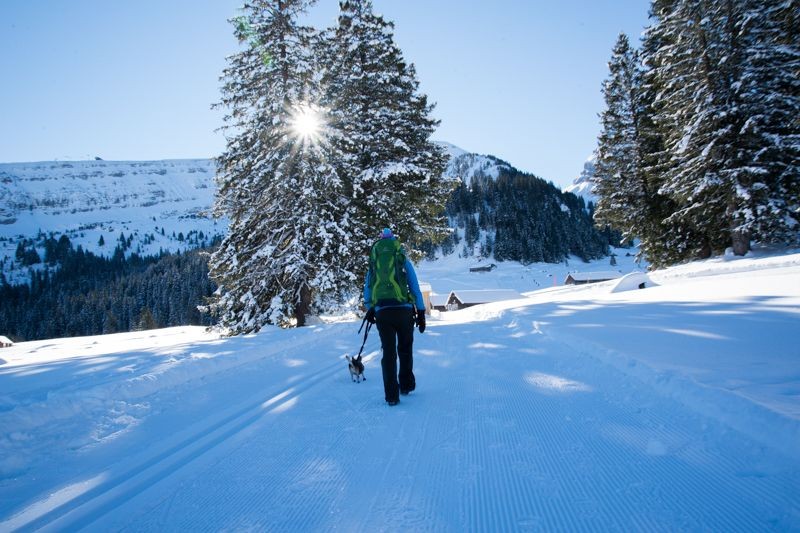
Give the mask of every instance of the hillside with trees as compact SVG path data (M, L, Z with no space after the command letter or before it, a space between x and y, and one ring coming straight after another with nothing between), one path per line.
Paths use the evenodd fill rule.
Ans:
M574 255L586 262L606 256L610 245L619 246L619 233L606 229L600 230L593 225L593 204L586 205L583 198L560 190L551 183L533 175L522 172L499 160L495 168L497 176L477 176L461 183L448 200L446 213L454 230L439 247L429 246L426 250L429 258L434 258L437 251L445 255L455 253L463 257L492 258L498 261L518 261L526 264L536 262L559 263Z
M23 257L31 258L35 253L39 268L33 272L30 283L11 284L0 274L0 331L15 340L24 340L104 334L191 324L211 325L210 317L199 312L198 306L211 296L216 287L208 276L207 259L200 249L184 253L142 257L134 253L127 256L119 244L110 259L84 250L80 246L73 248L68 238L63 235L60 239L48 238L45 247L48 252L42 261L32 244L20 247Z

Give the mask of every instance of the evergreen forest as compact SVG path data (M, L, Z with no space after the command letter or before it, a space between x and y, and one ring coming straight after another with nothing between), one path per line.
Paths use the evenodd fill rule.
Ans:
M40 268L33 269L30 283L11 284L0 274L0 332L16 341L103 334L184 325L211 325L211 319L196 309L217 289L208 276L207 260L202 249L183 253L143 257L134 253L127 257L119 245L111 258L106 258L73 246L65 235L58 240L50 236L45 242L45 259L42 263L33 245L22 247L21 255Z
M593 204L586 205L583 198L560 190L551 183L503 164L496 179L484 176L474 178L469 186L462 182L447 201L446 214L455 230L438 247L444 255L456 253L463 257L493 258L498 261L518 261L525 264L536 262L559 263L574 255L586 262L607 256L609 245L619 246L620 233L606 228L600 229L593 224ZM424 249L429 258L435 257L437 246L429 246Z
M624 34L619 36L609 63L609 76L602 87L607 109L601 114L602 130L599 140L594 180L597 201L596 221L620 229L625 239L639 239L640 247L652 265L663 266L720 255L729 249L736 255L745 255L753 245L796 246L800 241L800 41L800 6L797 1L729 0L654 0L651 4L651 21L637 50Z

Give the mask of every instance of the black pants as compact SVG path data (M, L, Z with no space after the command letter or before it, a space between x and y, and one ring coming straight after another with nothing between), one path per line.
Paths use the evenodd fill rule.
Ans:
M399 390L410 391L415 388L415 378L413 372L413 356L412 356L414 317L413 309L405 307L383 308L376 315L376 324L381 341L383 356L381 361L386 401L397 401L399 397ZM397 362L398 356L400 362L398 376Z

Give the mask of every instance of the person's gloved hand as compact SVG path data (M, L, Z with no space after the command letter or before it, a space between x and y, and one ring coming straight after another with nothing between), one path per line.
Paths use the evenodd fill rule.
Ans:
M371 324L375 324L376 320L374 307L370 307L372 308L369 308L366 314L366 320Z
M418 310L416 316L416 324L419 329L419 333L424 333L426 328L425 309L421 310Z

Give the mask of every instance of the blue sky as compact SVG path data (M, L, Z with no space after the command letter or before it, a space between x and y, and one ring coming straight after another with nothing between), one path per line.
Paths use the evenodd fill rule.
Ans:
M127 1L87 0L1 0L0 13L0 162L94 158L125 160L214 157L224 148L224 137L214 131L221 123L221 112L209 108L219 97L219 76L225 64L225 57L238 48L227 19L236 15L241 0L149 0ZM647 22L647 0L493 0L374 0L375 10L395 22L395 37L407 60L416 65L422 89L437 106L433 115L442 122L433 138L453 143L468 151L496 155L515 166L565 187L576 177L595 146L603 103L600 88L617 34L624 30L635 44ZM334 24L338 7L337 0L320 0L309 15L309 22L319 27Z

